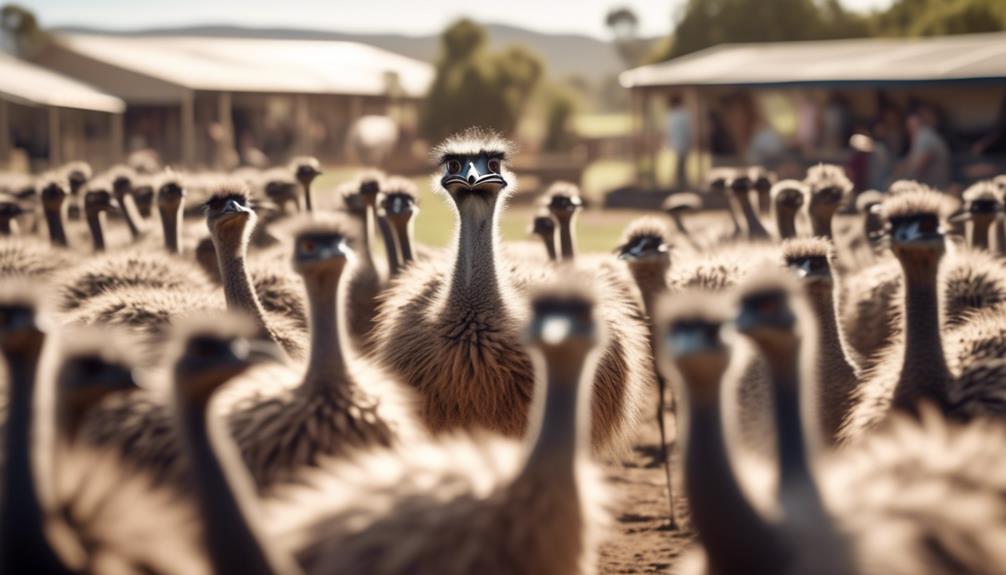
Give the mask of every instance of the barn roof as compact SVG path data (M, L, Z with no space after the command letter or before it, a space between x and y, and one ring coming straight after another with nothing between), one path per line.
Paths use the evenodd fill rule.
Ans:
M396 76L403 95L415 98L424 95L433 78L433 67L427 63L357 42L165 36L130 37L89 34L58 34L58 41L63 48L105 65L129 71L137 75L191 90L280 93L329 93L355 95L383 95L387 93L390 75ZM88 77L88 69L75 70L81 77Z
M865 39L720 45L662 63L635 68L621 74L620 81L625 88L688 86L806 86L839 87L845 85L876 87L903 85L967 82L991 82L1006 83L1006 32L919 39Z
M122 100L81 82L0 52L0 98L27 105L41 105L116 113L121 113L126 106Z

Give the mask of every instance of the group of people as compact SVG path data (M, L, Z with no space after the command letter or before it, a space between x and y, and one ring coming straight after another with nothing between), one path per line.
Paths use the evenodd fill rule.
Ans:
M815 160L835 160L842 156L848 156L846 167L857 190L884 189L893 181L900 178L915 180L945 190L953 181L952 154L950 145L939 129L939 119L933 107L919 105L905 116L892 104L879 105L878 116L869 129L853 129L847 102L839 96L831 97L823 107L806 94L798 93L794 103L795 131L789 139L764 118L751 121L750 129L743 131L743 141L735 142L733 153L749 163L759 165L779 165L792 159L799 163ZM679 93L669 96L665 125L665 147L675 155L674 171L670 180L676 190L688 188L687 163L689 155L695 150L698 132L695 128L692 114ZM723 130L721 123L712 116L708 131Z

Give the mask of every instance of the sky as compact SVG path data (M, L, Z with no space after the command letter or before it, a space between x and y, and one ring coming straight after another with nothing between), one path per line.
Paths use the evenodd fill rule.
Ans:
M230 24L263 27L296 27L353 32L388 32L417 35L439 32L448 23L464 15L483 22L509 24L543 32L583 34L605 39L609 36L604 24L605 15L614 6L630 6L641 19L641 33L647 37L669 33L673 16L687 0L501 0L494 2L483 0L106 0L21 0L22 4L35 11L44 26L85 25L118 29L144 28L196 24ZM857 10L877 9L889 5L892 0L840 0L847 8ZM771 7L771 0L765 0L766 7Z

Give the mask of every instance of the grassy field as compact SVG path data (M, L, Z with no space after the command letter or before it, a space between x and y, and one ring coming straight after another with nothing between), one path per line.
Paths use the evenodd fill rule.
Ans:
M452 240L457 220L448 199L433 192L430 188L430 180L427 176L413 179L420 192L420 212L416 220L416 241L433 246L445 246ZM579 219L577 239L579 249L591 252L612 250L627 223L642 214L636 211L584 210ZM534 207L525 205L506 206L501 221L501 229L504 240L511 241L530 239L527 232L533 216ZM329 168L315 185L321 195L341 182L352 178L357 170L350 168Z

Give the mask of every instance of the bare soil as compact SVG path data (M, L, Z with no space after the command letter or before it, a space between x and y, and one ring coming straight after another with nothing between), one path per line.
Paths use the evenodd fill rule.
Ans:
M626 454L620 462L609 462L604 466L616 496L614 518L616 523L600 551L600 572L606 574L670 573L675 563L691 544L694 536L688 524L686 500L683 495L679 467L679 457L674 439L676 427L672 413L668 413L666 418L671 454L677 528L670 526L664 471L661 460L659 429L653 416L641 428L630 453Z

